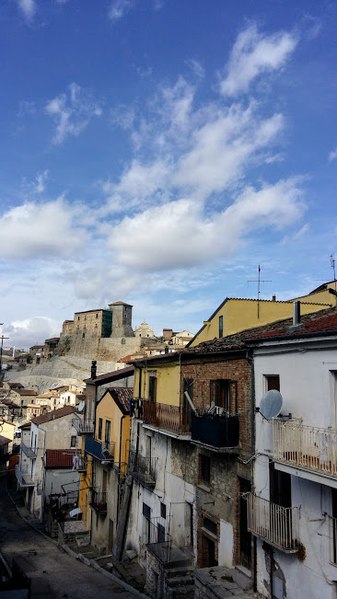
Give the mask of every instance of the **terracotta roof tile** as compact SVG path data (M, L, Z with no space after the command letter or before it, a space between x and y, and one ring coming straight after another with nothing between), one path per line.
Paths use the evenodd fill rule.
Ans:
M300 325L297 329L292 327L293 322L291 318L281 320L259 327L253 329L249 329L236 334L221 338L216 338L210 341L203 342L194 348L189 348L181 352L191 354L205 352L219 352L223 351L243 349L254 343L274 338L297 338L320 334L333 333L337 334L337 308L333 307L316 312L311 314L303 315L300 320Z
M122 413L126 415L130 413L130 401L133 397L133 388L113 387L108 389L116 403Z
M76 408L72 406L64 406L64 407L57 409L47 413L48 414L43 414L32 419L32 423L37 425L52 421L59 418L70 415L76 411Z
M68 469L73 467L73 457L76 453L80 453L75 449L47 449L44 457L45 469L60 468Z

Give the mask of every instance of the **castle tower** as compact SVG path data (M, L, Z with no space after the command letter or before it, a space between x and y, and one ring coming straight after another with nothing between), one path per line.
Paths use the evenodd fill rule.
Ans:
M118 301L113 303L109 304L109 308L112 313L112 328L111 337L117 338L126 337L134 337L134 333L132 327L132 310L133 306L128 304L121 301Z

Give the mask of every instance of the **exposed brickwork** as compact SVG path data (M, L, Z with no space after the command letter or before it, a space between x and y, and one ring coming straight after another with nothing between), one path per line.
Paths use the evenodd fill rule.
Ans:
M220 519L230 523L233 527L234 540L233 555L234 563L240 563L240 490L239 475L251 481L251 465L242 463L251 457L253 444L252 415L252 386L251 366L247 358L241 358L229 360L215 361L210 358L207 362L205 358L189 364L182 364L182 389L184 388L183 379L193 379L193 403L198 410L207 410L210 406L210 388L212 380L223 379L235 381L236 396L231 398L231 402L235 403L239 414L240 432L240 441L239 462L238 456L210 450L201 446L185 446L182 453L182 447L172 445L173 455L177 452L176 464L180 464L184 479L197 486L196 505L198 524L197 551L197 562L201 567L207 565L207 559L205 545L202 540L203 535L207 537L207 531L202 531L203 523L205 516L217 524L217 532L214 537L214 555L215 561L221 562L221 557L218 553L219 549L216 537L220 537L219 523ZM210 479L207 485L200 479L200 454L210 457ZM231 410L236 406L232 405Z

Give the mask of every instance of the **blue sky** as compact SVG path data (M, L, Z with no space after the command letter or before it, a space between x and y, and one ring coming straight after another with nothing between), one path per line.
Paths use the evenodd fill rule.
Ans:
M261 265L261 297L285 299L306 293L333 276L329 257L337 255L336 167L337 163L337 5L335 1L287 0L67 0L2 0L0 8L0 135L0 279L2 331L11 338L6 344L27 347L59 332L62 321L77 311L100 307L121 299L134 305L134 327L145 319L159 334L163 327L195 332L225 297L256 297L257 267Z

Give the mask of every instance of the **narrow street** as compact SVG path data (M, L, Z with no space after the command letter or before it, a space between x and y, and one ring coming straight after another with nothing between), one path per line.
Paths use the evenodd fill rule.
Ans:
M122 585L65 553L47 538L36 531L21 518L7 494L5 482L3 478L0 483L0 552L11 567L13 557L31 580L31 598L67 599L90 599L97 596L101 599L112 598L134 599L141 596L139 593L126 590Z

